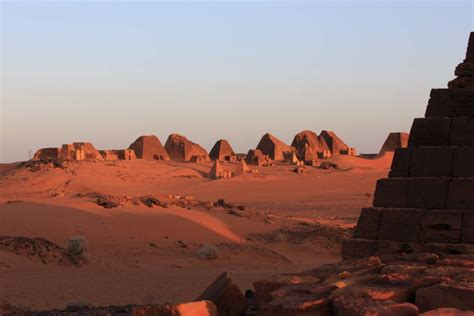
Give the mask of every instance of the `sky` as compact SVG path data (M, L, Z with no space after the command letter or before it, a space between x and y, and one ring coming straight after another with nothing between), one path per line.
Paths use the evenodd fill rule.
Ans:
M453 77L454 67L464 59L469 32L473 30L473 1L195 1L191 2L127 1L0 1L1 68L0 95L0 163L29 159L36 149L80 141L90 141L99 149L127 148L139 135L156 134L164 144L169 133L181 133L209 150L218 139L226 138L238 153L254 148L263 134L269 132L290 144L293 136L303 130L333 130L347 143L363 153L377 152L390 131L409 131L414 118L423 116L431 88L444 88Z

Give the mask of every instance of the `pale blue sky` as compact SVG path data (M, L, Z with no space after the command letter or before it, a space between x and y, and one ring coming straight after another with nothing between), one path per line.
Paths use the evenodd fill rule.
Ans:
M304 129L336 131L348 144L357 147L360 152L377 152L390 131L409 131L413 118L423 116L431 87L445 87L455 67L464 57L469 32L473 29L473 6L471 1L386 1L238 2L65 2L2 1L1 5L1 130L0 163L27 159L29 150L78 141L91 141L99 148L125 148L141 134L156 134L164 143L169 133L178 132L210 149L218 138L227 138L238 152L245 152L254 146L266 131L289 143L296 133Z

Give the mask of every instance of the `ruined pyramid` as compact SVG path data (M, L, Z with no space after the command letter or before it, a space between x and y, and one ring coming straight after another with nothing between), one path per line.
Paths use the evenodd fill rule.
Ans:
M409 135L408 133L398 132L393 132L389 134L389 135L382 146L379 153L381 154L388 151L389 152L394 152L395 150L399 148L403 148L407 147L408 143Z
M276 161L281 161L290 159L293 152L295 152L295 148L289 146L274 136L268 133L266 133L261 139L257 145L257 149L261 151L263 154L267 155L272 159Z
M214 162L209 173L209 177L213 179L226 178L230 178L232 175L233 174L229 171L224 169L222 165L218 160L214 160Z
M248 166L244 159L241 159L238 164L238 165L234 171L233 173L235 176L248 173L251 172L251 171Z
M466 58L456 69L455 74L457 78L448 83L448 89L432 89L424 118L415 119L412 126L407 148L396 149L388 179L378 179L373 206L362 210L353 238L343 244L343 258L365 257L377 255L419 252L452 253L460 254L474 252L474 31L470 36Z
M141 159L150 160L170 160L170 158L159 139L153 135L144 135L136 139L129 147L129 149L133 149L137 158Z
M317 160L319 154L322 156L323 149L316 133L312 131L306 130L295 135L291 145L293 147L296 149L296 154L299 160L306 162L304 163L311 162Z
M187 139L186 137L179 134L170 134L165 144L165 148L167 152L172 160L181 161L209 161L210 159L208 154L206 150L201 146Z
M223 160L232 161L236 159L236 155L232 148L227 140L223 139L217 141L211 150L209 154L209 155L212 160L216 160L223 161Z

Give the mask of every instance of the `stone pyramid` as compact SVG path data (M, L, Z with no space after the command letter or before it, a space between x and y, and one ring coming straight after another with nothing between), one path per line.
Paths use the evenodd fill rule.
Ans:
M305 162L310 161L317 160L317 154L323 152L323 148L318 138L317 134L312 131L306 130L295 135L291 145L293 147L296 149L296 154L299 159Z
M235 169L234 174L235 176L248 173L250 172L250 170L247 164L244 159L241 159L238 164L237 168Z
M385 141L379 153L381 154L388 151L390 152L394 152L395 150L399 148L403 148L407 147L408 143L409 135L408 133L398 132L391 132Z
M293 152L295 152L295 148L289 146L274 136L268 133L266 133L261 139L257 145L257 149L261 151L263 154L267 155L272 159L276 161L282 161L290 159Z
M136 141L129 146L129 149L133 149L137 158L141 159L150 160L170 160L170 158L159 139L153 135L146 135L138 137Z
M201 146L191 141L184 136L177 134L170 134L165 144L165 148L169 155L172 160L181 161L189 161L193 160L198 161L209 161L210 159L208 154L206 150Z
M320 144L321 142L323 148L326 147L330 150L333 156L341 154L346 154L349 150L349 149L348 145L343 142L333 131L329 131L323 130L319 136Z
M230 178L231 176L231 172L223 168L221 163L217 160L214 160L214 162L209 173L209 177L213 179L226 178Z
M378 180L374 199L373 207L362 210L353 238L343 244L343 258L365 257L375 255L394 255L402 253L425 252L460 254L474 252L474 33L470 33L466 59L456 69L455 74L457 78L448 83L448 89L433 89L424 118L415 119L412 126L407 148L400 148L395 151L389 178Z
M213 160L221 160L219 161L228 160L232 160L232 158L236 156L235 153L230 145L227 140L223 139L217 141L211 150L209 154L210 158Z

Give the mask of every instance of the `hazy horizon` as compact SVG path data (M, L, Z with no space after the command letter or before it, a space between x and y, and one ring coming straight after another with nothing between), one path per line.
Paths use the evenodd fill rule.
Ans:
M29 152L42 147L54 147L77 141L90 141L99 149L127 148L139 135L154 134L164 143L170 133L180 133L210 150L217 139L226 138L238 153L255 147L263 134L269 132L287 143L301 130L332 130L359 152L378 152L389 132L409 132L413 119L423 116L431 88L443 88L454 76L454 69L464 58L468 36L473 27L473 6L471 1L392 2L217 2L30 2L1 2L1 36L0 163L29 159Z

